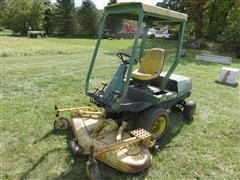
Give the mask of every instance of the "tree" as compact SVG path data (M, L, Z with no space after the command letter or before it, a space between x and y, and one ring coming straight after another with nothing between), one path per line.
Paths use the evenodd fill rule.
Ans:
M20 33L23 35L27 33L28 27L32 26L31 27L31 28L37 30L41 30L43 27L43 22L45 6L44 4L45 0L18 0L14 1L3 1L3 5L4 7L2 11L1 12L1 17L3 26L12 30L16 33Z
M4 5L4 1L6 0L0 0L0 29L3 25L3 15Z
M214 41L221 41L223 34L227 27L227 19L228 15L232 8L235 0L221 1L213 0L209 0L206 7L207 11L206 16L207 21L206 26L206 35L207 39Z
M79 35L81 35L83 37L91 38L96 36L98 31L99 23L99 13L94 4L91 0L83 0L81 7L78 10L77 14L80 26L79 31Z
M173 10L182 12L183 10L182 3L181 5L182 0L164 0L161 2L159 2L155 5L157 6Z
M190 31L194 34L196 39L200 39L204 37L204 24L206 19L205 18L205 7L207 0L199 0L195 1L189 0L183 0L182 3L183 8L185 13L187 13L189 16L189 25L191 25Z
M197 39L205 38L211 41L216 41L225 44L225 46L232 48L239 46L240 42L240 1L238 0L218 1L220 0L199 0L195 1L189 0L164 0L161 2L157 3L157 5L162 7L183 12L188 14L189 18L187 23L186 30L187 34L193 35Z
M180 12L184 12L184 8L182 4L182 0L164 0L161 2L159 2L155 5L157 6L165 8L176 11ZM177 24L172 24L159 22L154 24L159 27L162 26L166 26L166 24L173 35L173 37L177 38L178 36L178 29L179 27L175 25Z
M111 5L117 3L117 0L110 0L108 4L109 5Z
M122 29L123 24L123 20L121 18L113 17L109 17L108 21L107 22L107 28L109 33L111 34L115 34ZM110 0L108 4L109 5L111 5L117 3L117 0Z
M205 5L207 1L208 0L199 0L195 1L189 0L164 0L161 2L157 3L157 7L158 6L181 12L186 13L189 15L187 26L188 33L190 34L194 34L195 38L200 39L204 37L204 25Z
M224 39L225 45L226 45L232 49L240 48L240 1L236 0L235 1L231 9L230 10L226 19L227 19L227 23L226 24L227 26L224 32Z
M44 29L47 34L50 34L51 24L52 10L52 6L50 5L52 5L50 1L48 0L45 2L45 6L44 19Z
M57 32L59 35L68 36L74 35L76 33L75 18L75 5L74 0L57 0L56 7L54 14L55 25L57 30Z

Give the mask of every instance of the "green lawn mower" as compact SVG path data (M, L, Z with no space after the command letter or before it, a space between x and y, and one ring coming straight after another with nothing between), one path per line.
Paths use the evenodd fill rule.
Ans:
M155 142L161 139L167 130L169 122L169 111L175 111L182 112L184 119L192 120L196 107L196 102L186 102L186 100L191 94L191 79L187 77L178 75L173 73L179 63L184 33L185 24L187 20L187 15L167 9L156 7L134 2L135 3L118 3L105 7L105 11L102 24L96 45L89 68L86 80L86 95L90 97L90 101L99 107L98 109L87 107L83 107L64 109L58 109L56 106L56 117L54 125L55 129L66 129L70 124L75 136L74 140L70 142L70 147L75 154L85 154L90 156L87 165L88 178L93 179L99 179L100 175L97 166L97 160L102 162L122 172L131 173L141 172L150 166L152 158L149 148L154 146ZM93 91L90 90L90 83L92 72L103 35L105 31L108 18L116 17L133 21L138 25L130 55L122 52L116 53L121 62L112 79L109 83L103 83L102 87ZM165 49L157 48L145 49L145 45L148 30L152 27L154 23L171 23L179 27L177 48L175 58L170 68L167 72L162 72L166 57L166 53ZM60 112L70 111L70 120L60 116ZM134 65L138 65L138 68L134 69Z

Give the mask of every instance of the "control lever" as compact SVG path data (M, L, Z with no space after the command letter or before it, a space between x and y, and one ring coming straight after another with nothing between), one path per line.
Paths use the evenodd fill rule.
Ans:
M101 91L104 91L105 88L108 84L104 82L102 82L103 87L102 87Z

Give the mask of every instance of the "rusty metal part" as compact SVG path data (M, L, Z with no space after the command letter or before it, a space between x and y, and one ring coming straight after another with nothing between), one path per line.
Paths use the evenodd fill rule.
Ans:
M143 129L139 128L139 129L134 130L129 133L136 137L132 137L113 144L107 146L101 149L96 151L95 154L95 156L97 156L103 153L107 153L105 152L116 149L123 147L127 145L130 145L141 141L144 140L147 142L150 141L150 139L152 135L147 131ZM145 143L147 144L149 143Z
M55 105L55 109L58 115L60 111L61 112L67 112L65 111L75 112L75 111L79 113L82 117L96 116L100 116L103 115L103 112L90 107L82 107L70 108L58 109Z
M137 129L130 131L130 134L143 140L141 141L148 147L153 147L155 144L155 140L152 141L151 138L152 140L152 134L147 131L143 129L139 128L140 129Z
M59 121L58 117L59 119L59 114L62 112L70 112L72 118L77 117L85 117L100 118L104 117L104 111L102 110L100 111L95 109L91 107L86 106L86 107L67 108L62 109L58 109L58 108L55 104L55 110L56 112L54 120L55 121L58 123L60 124L58 125L64 125Z
M105 152L109 151L123 147L127 145L130 145L138 142L142 140L140 139L135 137L131 137L133 138L130 138L123 140L120 142L115 143L107 146L101 149L96 151L95 154L95 156L97 156L103 153L107 153Z
M147 131L143 129L139 128L131 131L130 130L130 134L138 138L143 140L143 139L151 137L151 133L150 133Z
M116 137L116 141L119 142L122 138L122 136L123 130L127 128L127 123L124 121L122 121L122 125L120 127L118 131L118 133Z
M124 148L117 149L103 153L97 156L96 158L100 161L107 164L112 167L119 170L119 171L127 173L137 173L142 171L146 169L150 166L152 158L152 157L147 147L144 145L140 143L131 145L139 148L139 152L137 154L133 155L128 154L129 151L128 148L124 147Z

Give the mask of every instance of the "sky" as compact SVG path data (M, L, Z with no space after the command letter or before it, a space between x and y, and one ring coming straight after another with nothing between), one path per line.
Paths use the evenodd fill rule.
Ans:
M157 2L159 2L162 0L118 0L118 2L140 2L151 5L155 6ZM102 9L106 6L109 1L110 0L92 0L98 9ZM73 0L75 1L75 5L78 6L80 6L82 2L82 0ZM56 0L51 0L52 2L56 2Z

